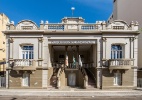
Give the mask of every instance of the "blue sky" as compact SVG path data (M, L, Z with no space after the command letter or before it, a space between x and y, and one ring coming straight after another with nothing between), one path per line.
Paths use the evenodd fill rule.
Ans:
M62 21L60 20L64 17L71 17L72 15L71 7L75 7L74 16L75 17L83 17L87 23L93 23L97 20L107 20L110 15L112 12L112 0L0 0L0 13L4 13L11 19L9 20L13 20L15 23L16 24L21 20L27 19L32 20L38 24L39 24L41 20L45 21L48 20L50 24L51 23L57 23Z

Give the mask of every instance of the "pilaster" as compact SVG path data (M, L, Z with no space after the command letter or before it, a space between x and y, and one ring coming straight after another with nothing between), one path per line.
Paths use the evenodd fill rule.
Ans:
M11 38L9 39L10 47L10 59L13 59L13 42L14 42L13 38Z
M42 66L42 50L43 46L42 42L43 44L43 40L44 39L40 38L38 40L38 61L39 59L38 65L41 66Z
M102 86L102 68L101 65L102 67L101 60L101 40L98 39L97 42L97 88L101 88Z
M48 66L48 56L49 58L48 51L48 39L49 38L45 37L43 39L43 44L42 55L43 59L42 66L43 68L47 68Z

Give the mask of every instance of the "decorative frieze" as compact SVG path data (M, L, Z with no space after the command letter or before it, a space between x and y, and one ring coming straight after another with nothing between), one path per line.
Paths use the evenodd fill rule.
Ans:
M62 41L56 40L58 41L51 41L53 40L49 41L49 44L96 44L96 41L95 40L91 41L88 40L84 41L71 40L69 41Z

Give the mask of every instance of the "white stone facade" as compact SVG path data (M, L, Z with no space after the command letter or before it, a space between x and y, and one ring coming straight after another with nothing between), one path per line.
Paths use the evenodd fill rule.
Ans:
M34 49L33 50L33 54L34 56L32 64L34 64L31 69L26 69L23 65L22 69L15 68L17 73L21 73L21 71L32 71L32 73L36 72L37 68L42 70L42 88L48 88L49 82L48 81L51 77L49 69L51 69L56 61L56 54L63 52L68 52L69 59L73 59L71 55L75 54L76 63L79 60L78 55L83 55L85 60L84 67L88 66L93 68L96 70L96 74L94 71L96 81L95 83L97 88L110 87L109 83L105 81L107 76L104 75L104 70L109 70L109 74L116 72L122 72L127 73L127 70L132 70L134 69L133 73L128 74L131 76L130 80L133 84L123 85L123 75L121 81L121 86L126 87L128 86L135 87L137 83L136 82L137 78L136 77L137 64L138 36L139 32L138 31L138 23L132 23L129 25L123 21L115 21L108 25L103 21L98 21L95 23L85 23L83 18L79 17L80 18L63 18L61 23L50 23L41 21L40 28L34 22L27 20L19 22L16 26L12 23L8 24L9 30L3 31L6 35L7 45L7 54L6 61L10 63L7 64L7 78L8 83L7 84L7 88L13 87L9 81L11 76L10 74L12 64L26 61L22 59L22 55L20 50L21 46L26 45L32 45ZM121 48L120 53L118 49L118 51L112 51L112 46L117 47L117 46ZM59 74L60 82L58 84L59 86L64 83L62 79L62 75ZM88 77L87 73L83 76ZM71 53L74 49L75 53ZM90 56L86 56L88 52ZM86 85L83 87L88 86L85 80ZM62 56L66 53L62 53ZM61 51L57 53L56 51ZM78 66L78 64L75 65ZM65 65L62 66L65 67ZM72 68L69 69L72 70ZM83 72L83 70L80 71ZM64 60L64 55L63 57Z

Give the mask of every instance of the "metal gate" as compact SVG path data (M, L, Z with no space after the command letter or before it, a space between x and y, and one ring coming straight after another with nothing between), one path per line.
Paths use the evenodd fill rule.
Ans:
M6 87L6 77L0 76L0 89L2 87Z
M137 81L137 87L142 87L142 78L138 78Z

